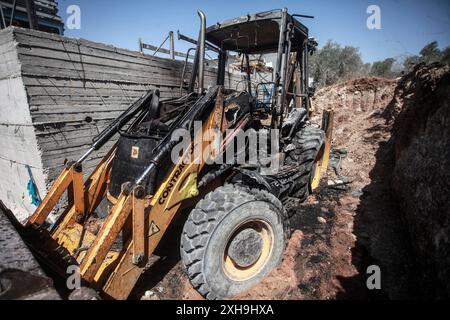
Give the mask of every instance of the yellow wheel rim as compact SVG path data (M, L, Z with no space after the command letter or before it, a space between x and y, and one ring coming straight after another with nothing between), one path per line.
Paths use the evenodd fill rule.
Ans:
M231 237L229 238L223 257L223 269L226 275L231 279L235 281L245 281L250 279L257 275L263 268L269 260L272 254L274 245L274 235L272 227L267 223L261 220L257 220L248 222L247 222L238 227ZM251 233L259 237L258 244L260 244L260 248L254 257L255 261L248 265L244 265L230 254L230 246L241 233L251 229Z

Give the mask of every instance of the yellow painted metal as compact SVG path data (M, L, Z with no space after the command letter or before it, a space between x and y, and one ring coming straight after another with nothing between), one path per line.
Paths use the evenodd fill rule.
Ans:
M186 179L183 183L182 186L179 191L180 195L180 199L187 199L195 197L199 195L199 191L197 187L197 181L198 173L196 172L192 172L192 173L188 175Z
M322 128L325 132L325 136L326 136L324 153L323 155L322 170L325 171L327 170L329 163L331 149L333 136L334 116L334 110L330 109L324 111L323 116Z
M202 165L193 162L186 165L184 159L191 158L190 148L175 167L167 179L160 187L152 199L152 206L149 216L147 230L149 230L146 239L146 257L150 257L159 243L166 230L180 207L182 202L187 196L191 197L188 191L192 190L190 186L185 188L186 191L182 191L186 181L193 173L197 173ZM122 300L127 298L143 270L143 266L139 265L133 264L133 243L131 242L115 270L102 290L111 298Z
M145 200L143 199L137 198L133 191L132 203L133 201L132 210L132 226L133 248L133 263L136 264L143 262L145 255L145 211Z
M316 107L315 109L314 103L311 98L312 97L307 97L307 98L309 102L309 110L306 111L308 111L309 119L310 117L311 119L316 111Z
M75 170L71 170L72 175L73 193L73 198L74 202L75 210L77 214L84 215L85 213L85 192L83 178L83 174L81 171L79 172Z
M87 250L93 243L96 237L94 234L85 229L83 231L83 226L77 223L73 223L68 227L63 230L59 236L58 240L58 244L62 246L76 259L78 263L81 263L85 256L86 256ZM99 269L99 271L95 278L94 277L95 282L99 282L102 272L115 262L119 255L119 252L109 251L102 265Z
M112 209L102 226L92 245L91 246L81 264L80 269L80 273L84 280L89 282L93 281L113 243L117 237L130 213L132 205L132 198L123 194L119 198L118 203Z
M331 148L333 135L334 110L325 110L323 114L322 125L322 129L325 133L325 143L324 147L320 150L318 155L315 160L313 170L313 174L311 178L311 189L312 191L316 190L319 186L321 177L323 173L327 170L329 162Z
M85 213L91 214L95 209L103 198L106 192L108 178L112 167L112 163L114 156L115 147L114 146L96 168L87 180L84 187L88 186L85 197L85 203L87 203L88 211ZM60 233L67 227L76 222L77 211L74 205L66 210L62 215L62 220L58 224L56 228L52 233L52 238L57 239Z
M311 178L311 190L313 191L317 189L320 183L320 181L322 174L322 168L324 160L324 148L321 149L323 150L320 150L318 155L315 160L313 170L313 174Z
M44 223L50 213L57 204L65 190L67 189L72 181L72 168L65 168L56 181L48 193L34 213L27 222L27 225L35 224L40 225Z
M102 200L103 200L106 193L109 180L110 173L112 169L112 165L115 155L116 143L107 154L97 166L91 175L87 180L85 185L88 185L87 196L89 207L88 213L92 213Z
M73 223L68 227L63 230L60 234L57 240L58 244L62 246L68 250L68 252L76 258L79 263L82 259L84 257L85 251L80 253L77 258L74 253L80 248L88 248L93 242L96 236L87 230L83 230L83 226L77 223Z
M113 205L115 205L116 204L118 199L110 194L109 190L106 195L108 201Z
M325 145L322 150L320 150L318 155L315 160L313 170L313 174L311 178L311 189L312 191L316 190L319 186L321 177L323 173L327 170L329 162L331 148L333 135L334 110L325 110L323 114L322 124L322 128L325 132Z
M108 272L112 272L113 269L116 263L120 257L120 252L112 251L112 250L107 253L107 254L99 269L96 274L93 281L98 288L98 284L100 284L101 285L104 281Z

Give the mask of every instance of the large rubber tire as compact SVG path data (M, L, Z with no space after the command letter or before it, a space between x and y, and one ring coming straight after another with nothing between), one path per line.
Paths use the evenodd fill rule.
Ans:
M269 274L281 261L289 230L288 221L284 207L277 198L265 191L251 189L246 187L233 185L225 185L206 195L204 199L200 201L191 213L184 227L181 242L181 255L184 268L195 289L206 298L212 300L230 298L251 288ZM242 225L255 221L262 221L269 226L273 231L271 250L264 263L254 271L256 273L248 279L235 279L227 274L224 260L228 253L230 241ZM248 244L245 242L245 252Z
M294 165L298 165L301 175L296 185L296 188L293 195L302 201L306 200L311 192L311 183L315 173L314 171L316 162L325 148L325 134L323 130L313 127L305 127L296 134L292 142L295 147L292 151L288 152L285 159L285 164Z

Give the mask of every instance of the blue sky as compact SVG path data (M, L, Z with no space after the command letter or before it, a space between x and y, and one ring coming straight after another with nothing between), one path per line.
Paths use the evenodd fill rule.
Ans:
M140 37L147 43L158 45L162 42L170 30L181 32L196 38L198 34L199 22L195 11L200 8L206 13L208 25L237 16L278 8L287 7L291 13L314 14L315 20L308 19L303 21L310 28L310 35L316 38L321 46L329 39L344 45L352 45L360 48L364 62L371 62L390 57L399 57L418 53L423 46L433 40L438 40L440 47L450 46L450 0L429 0L425 1L413 0L343 0L339 1L327 0L239 0L162 0L158 1L146 0L59 0L60 14L65 21L67 17L66 10L69 5L75 4L81 7L81 30L66 30L66 35L107 43L123 48L137 50L137 44ZM369 15L365 12L370 4L378 5L381 9L382 30L369 30L366 26L366 21ZM190 46L183 42L176 41L175 45L176 51L184 51Z

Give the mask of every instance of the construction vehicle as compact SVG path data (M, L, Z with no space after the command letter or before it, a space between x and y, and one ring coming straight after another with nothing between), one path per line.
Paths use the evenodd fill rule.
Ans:
M92 146L79 160L67 164L23 230L24 238L40 259L65 276L69 265L78 265L83 284L96 289L106 298L127 299L142 273L153 262L155 250L176 216L187 214L182 234L180 247L182 263L193 286L207 299L231 298L255 285L280 263L289 231L289 218L284 205L291 198L303 200L318 187L321 173L327 166L331 140L332 113L326 113L321 129L310 125L311 106L308 82L308 57L314 50L315 42L308 38L308 29L285 9L284 9L248 15L213 25L207 29L205 15L199 10L201 25L190 80L183 95L175 99L161 100L158 90L151 90L133 104L94 139ZM248 64L250 55L273 52L277 55L273 82L263 84L271 88L268 100L266 89L263 101L255 85L247 68L245 90L224 89L227 57L230 52L240 54ZM278 150L269 150L270 156L259 158L257 163L242 165L236 162L220 164L197 157L194 149L199 146L221 151L210 154L210 160L222 156L230 149L238 133L250 129L258 133L278 131ZM117 134L121 135L118 141L85 180L82 166L83 162ZM204 84L205 50L214 50L218 55L217 84L206 89ZM173 161L173 151L180 141L172 137L180 128L189 133L192 142L181 153L177 161ZM49 226L48 218L67 190L69 203L56 222ZM87 218L104 210L106 215L99 231L94 233L85 226ZM205 132L212 130L222 137L219 148L212 148L213 142L202 139ZM234 151L233 161L239 154L247 159L250 148L259 146L246 141L244 148ZM279 160L279 170L267 170L267 158ZM195 121L201 121L200 130L194 130Z

